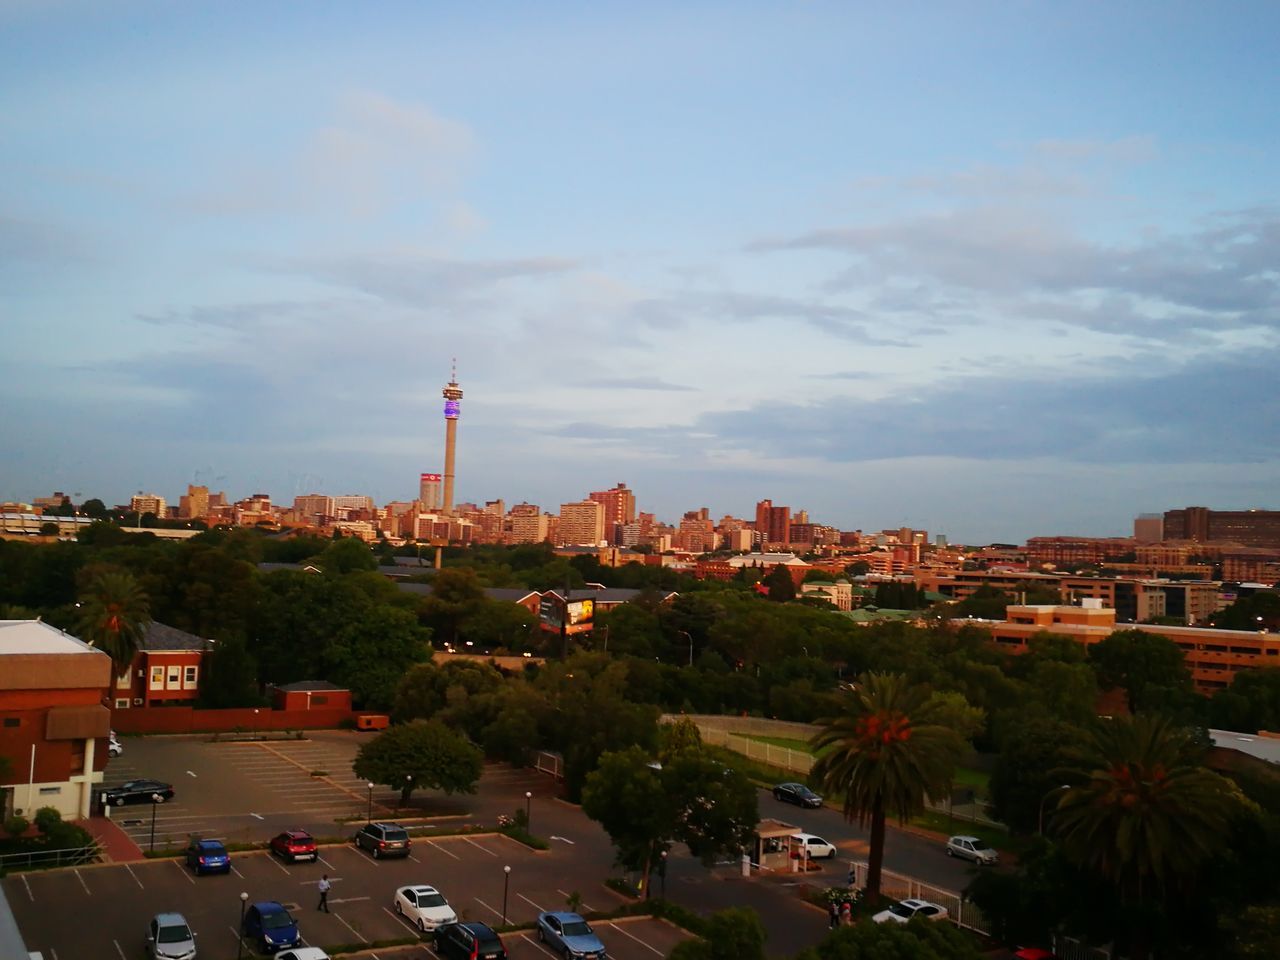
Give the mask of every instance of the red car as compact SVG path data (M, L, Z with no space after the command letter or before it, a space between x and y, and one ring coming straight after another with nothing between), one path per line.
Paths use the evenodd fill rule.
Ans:
M306 860L315 861L318 857L317 847L314 839L307 831L297 830L290 830L281 833L271 839L270 844L271 851L284 859L294 862Z

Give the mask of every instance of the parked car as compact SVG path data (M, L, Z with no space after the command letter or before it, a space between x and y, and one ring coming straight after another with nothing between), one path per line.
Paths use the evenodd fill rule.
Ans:
M162 802L173 799L174 791L172 785L161 781L148 779L131 780L118 786L104 788L101 793L104 802L110 805L120 806L124 804ZM152 799L159 796L157 800Z
M946 908L929 902L917 899L907 899L891 905L888 909L873 915L872 920L876 923L893 922L905 924L915 917L919 916L934 920L943 920L949 915Z
M397 823L371 822L366 824L355 834L354 841L356 846L370 851L375 858L390 857L405 857L409 856L411 843L408 833Z
M329 956L326 952L319 948L313 947L301 947L278 954L276 960L330 960Z
M587 922L579 914L568 912L543 912L538 915L536 924L539 939L564 956L566 960L606 960L606 948Z
M813 808L820 808L823 804L823 799L808 787L800 783L789 782L775 785L772 789L773 796L776 800L793 803L799 806Z
M186 848L186 863L197 875L214 872L229 873L231 869L231 860L223 842L215 839L193 839Z
M507 960L507 952L499 935L486 924L476 922L447 924L441 927L436 931L435 942L436 952L443 958L454 960Z
M287 830L272 838L269 845L271 852L291 862L297 862L306 860L315 861L318 857L318 850L314 839L308 832L301 830Z
M124 751L123 746L114 730L109 731L108 744L108 754L110 758L119 757Z
M148 956L157 960L195 960L197 954L195 936L182 914L171 912L157 914L149 924L146 939L146 951Z
M264 953L272 953L284 947L297 947L301 939L298 925L288 910L278 901L264 901L250 905L244 916L242 935L256 942L257 947Z
M837 854L837 849L835 845L818 836L806 833L799 833L792 836L792 850L799 853L802 857L807 855L808 859L814 860L819 859L833 859Z
M442 925L456 923L458 918L443 895L434 887L426 885L412 885L398 888L393 899L394 908L397 913L409 919L421 932L433 932Z
M989 846L985 841L973 836L953 836L948 839L945 848L947 855L966 859L981 865L989 865L998 862L999 857L998 852Z

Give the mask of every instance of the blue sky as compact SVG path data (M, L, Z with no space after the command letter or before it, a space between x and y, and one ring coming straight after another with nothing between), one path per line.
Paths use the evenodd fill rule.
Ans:
M26 499L58 489L120 502L141 488L175 499L193 481L238 497L263 490L280 503L311 490L411 499L418 473L442 468L441 390L455 356L465 396L459 434L458 498L557 505L626 480L644 509L674 521L686 508L748 516L765 496L845 529L913 526L975 542L1057 533L1123 534L1136 513L1185 506L1280 508L1280 405L1275 384L1280 307L1280 73L1275 70L1280 9L1271 3L785 3L197 4L0 1L0 442L0 498Z

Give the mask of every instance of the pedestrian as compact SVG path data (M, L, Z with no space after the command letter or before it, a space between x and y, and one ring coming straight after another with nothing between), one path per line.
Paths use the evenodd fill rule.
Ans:
M835 901L830 901L828 910L829 916L829 929L835 929L839 924L839 904Z
M329 912L328 902L327 898L331 887L331 884L326 874L324 874L318 884L319 900L317 910L321 910L327 913Z
M848 900L841 902L839 916L839 923L844 926L848 926L852 924L851 904Z

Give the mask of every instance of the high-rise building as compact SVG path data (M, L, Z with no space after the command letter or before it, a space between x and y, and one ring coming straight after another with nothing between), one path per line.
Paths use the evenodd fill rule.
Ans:
M1189 507L1179 510L1165 511L1163 536L1167 540L1182 540L1234 542L1245 546L1275 548L1280 546L1280 511L1265 510L1217 511L1202 507Z
M1160 514L1143 514L1134 519L1134 529L1133 538L1140 543L1158 543L1164 540L1164 517Z
M162 519L166 513L167 505L164 498L154 494L140 492L130 498L130 511L140 515L150 513Z
M333 498L326 495L316 494L296 496L293 502L293 511L301 521L318 526L322 526L331 521L335 516Z
M447 515L453 510L453 504L455 473L455 455L457 424L460 414L460 402L463 397L463 392L456 381L456 362L451 374L451 379L442 392L444 400L444 415L446 423L446 438L443 499L442 512Z
M755 529L761 544L786 544L790 542L790 507L773 507L771 500L766 499L757 503Z
M441 475L434 473L421 473L420 478L419 499L424 510L431 511L439 509L441 505Z
M604 534L610 543L618 544L618 528L633 521L636 515L636 503L634 493L628 489L624 483L620 482L612 489L589 493L587 499L600 503L604 509Z
M604 505L592 499L561 505L557 543L564 545L599 545L604 539Z
M332 498L332 513L338 520L361 519L370 519L375 510L375 506L371 497L364 495L341 495Z
M179 517L191 519L205 518L209 515L210 500L209 489L205 486L188 485L187 494L180 496L179 509Z
M513 505L509 516L510 530L509 543L541 543L548 539L549 529L548 518L537 505L525 503Z

